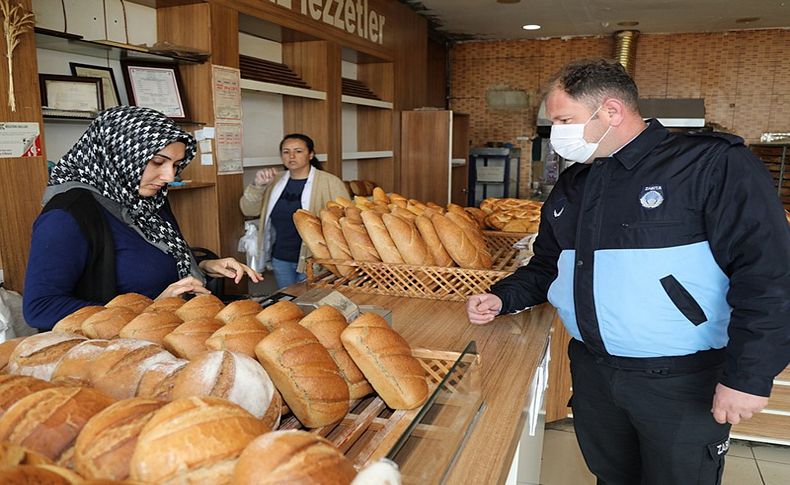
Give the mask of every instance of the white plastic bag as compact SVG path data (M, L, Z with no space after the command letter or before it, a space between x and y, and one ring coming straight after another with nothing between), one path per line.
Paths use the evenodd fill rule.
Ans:
M238 251L246 254L246 264L253 269L259 272L264 270L264 263L260 255L259 233L256 221L245 221L245 233L240 239L238 245Z
M0 288L0 343L13 338L32 335L36 333L36 329L29 327L24 319L22 312L22 296L16 292Z

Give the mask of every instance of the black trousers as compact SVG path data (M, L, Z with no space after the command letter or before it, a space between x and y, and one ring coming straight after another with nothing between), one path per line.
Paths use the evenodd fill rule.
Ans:
M711 413L713 395L721 370L721 364L701 363L698 367L685 365L678 369L670 365L657 369L629 369L590 353L582 343L572 338L569 348L572 375L573 395L571 402L577 439L588 467L601 485L661 485L720 484L724 463L724 457L729 446L729 426L716 423Z

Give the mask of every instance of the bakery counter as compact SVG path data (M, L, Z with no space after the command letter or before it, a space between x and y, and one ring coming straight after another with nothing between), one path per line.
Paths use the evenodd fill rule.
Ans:
M458 302L373 295L342 289L342 293L360 305L374 305L392 310L393 327L415 348L461 352L470 341L476 341L481 363L480 373L483 405L466 443L447 477L447 483L456 484L478 483L484 484L505 482L524 423L524 411L528 406L528 397L535 370L543 357L555 311L550 305L543 305L517 315L500 316L490 325L478 326L468 323L464 303ZM296 296L304 292L304 284L289 288L286 292Z

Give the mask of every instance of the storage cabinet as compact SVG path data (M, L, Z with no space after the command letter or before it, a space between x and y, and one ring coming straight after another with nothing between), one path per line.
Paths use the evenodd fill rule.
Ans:
M777 193L785 209L790 211L790 143L778 144L751 144L750 148L754 154L763 160L773 180L774 184L777 189Z
M466 189L468 173L468 138L469 116L447 110L416 110L403 112L401 120L401 191L404 196L424 201L431 201L444 206L450 201L466 207Z

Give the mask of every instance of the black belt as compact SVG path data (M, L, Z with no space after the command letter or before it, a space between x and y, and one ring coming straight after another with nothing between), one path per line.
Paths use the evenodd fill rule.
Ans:
M724 348L699 351L695 353L681 356L651 357L643 358L612 356L591 351L584 343L576 339L571 339L569 346L579 346L592 355L596 363L603 364L615 368L623 370L645 371L657 373L684 372L693 372L722 364L727 356Z

